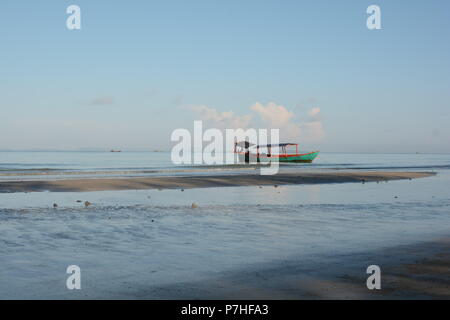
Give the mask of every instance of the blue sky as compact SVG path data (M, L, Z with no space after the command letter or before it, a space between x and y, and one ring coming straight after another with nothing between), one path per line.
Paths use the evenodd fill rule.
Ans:
M251 1L115 1L59 0L41 1L3 0L0 5L0 111L0 149L77 149L81 148L168 149L171 131L177 128L191 128L199 115L191 109L202 105L220 113L231 111L237 116L247 116L256 103L266 106L271 102L284 107L294 116L290 121L300 123L307 121L309 109L320 108L320 120L324 134L319 140L299 135L297 140L306 148L327 151L372 152L450 152L450 3L444 0L420 1L330 1ZM382 14L382 30L369 31L366 27L366 8L372 4L380 5ZM82 30L71 31L66 28L66 8L72 4L81 6Z

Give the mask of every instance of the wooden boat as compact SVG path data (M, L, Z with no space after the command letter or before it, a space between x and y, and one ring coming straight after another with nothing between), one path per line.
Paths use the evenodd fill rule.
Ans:
M286 143L262 145L255 145L245 141L235 143L234 153L240 154L240 161L248 163L253 162L268 162L272 161L298 163L311 163L316 158L319 153L319 151L304 153L299 153L298 143ZM295 146L295 153L289 153L287 148ZM275 153L271 152L273 148L278 148L279 152ZM266 150L266 152L261 152L261 150Z

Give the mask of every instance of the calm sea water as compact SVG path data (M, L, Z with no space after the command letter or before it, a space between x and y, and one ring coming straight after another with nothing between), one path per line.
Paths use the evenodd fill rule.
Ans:
M450 222L450 154L332 154L322 153L315 164L287 166L282 170L324 170L347 169L436 171L438 175L428 178L383 183L311 185L215 188L179 190L153 190L68 193L0 193L0 298L171 298L176 292L166 289L184 282L198 282L232 273L249 274L267 266L277 268L292 262L306 273L318 270L336 256L352 257L356 254L406 244L412 244L448 235ZM111 171L120 171L119 175L137 174L148 169L155 174L178 174L175 170L184 170L182 174L204 174L213 168L182 168L170 165L168 153L164 153L20 152L1 152L0 157L1 179L20 179L16 174L53 170L99 174L112 175ZM76 292L65 289L66 267L73 264L79 265L83 273L82 290ZM87 208L76 200L93 202ZM198 205L198 209L190 209L193 202Z
M122 152L118 153L104 152L0 152L0 180L27 179L48 179L110 176L177 175L216 174L223 174L241 172L254 172L255 166L240 165L206 166L194 165L173 165L169 152ZM309 170L332 169L367 169L372 170L376 169L425 170L445 170L450 168L450 154L367 154L345 153L321 153L312 164L281 164L281 170Z

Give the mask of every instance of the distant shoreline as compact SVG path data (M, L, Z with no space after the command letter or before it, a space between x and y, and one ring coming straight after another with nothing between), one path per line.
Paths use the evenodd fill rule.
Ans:
M324 172L313 172L285 173L274 175L242 174L228 175L214 175L174 177L159 177L95 178L56 180L12 181L4 181L0 182L0 193L35 192L42 192L46 191L57 192L78 192L101 191L128 190L161 189L180 189L237 186L289 185L298 184L322 184L360 182L358 183L373 182L382 182L392 180L400 180L421 178L433 176L434 172L392 172L382 171L378 172L366 171L360 171L356 172L348 171L328 171Z

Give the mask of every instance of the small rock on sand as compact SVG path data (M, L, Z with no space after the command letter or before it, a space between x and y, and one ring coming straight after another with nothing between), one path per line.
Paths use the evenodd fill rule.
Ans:
M57 208L58 206L55 202L53 205L53 208Z
M87 207L91 205L93 203L88 202L90 201L85 201L84 203L85 207Z
M198 208L198 205L196 203L192 203L191 208L193 209Z
M81 203L83 201L81 200L76 200L77 203Z

